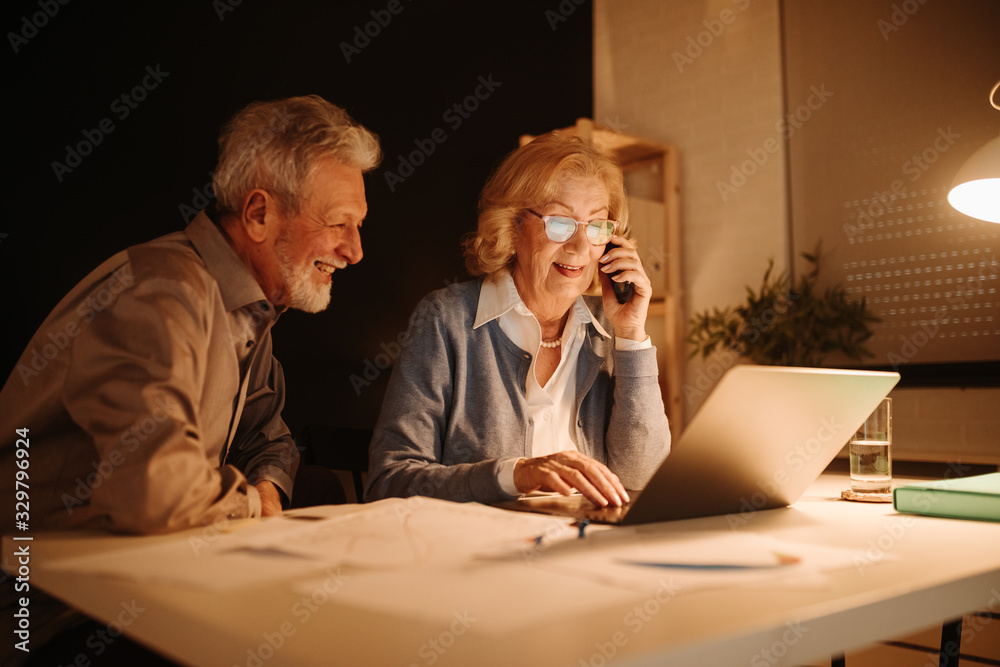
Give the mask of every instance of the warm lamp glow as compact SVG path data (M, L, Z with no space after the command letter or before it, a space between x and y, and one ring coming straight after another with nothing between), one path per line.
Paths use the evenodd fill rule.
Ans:
M972 155L959 171L954 181L955 184L948 196L949 203L957 210L972 217L991 222L1000 223L1000 136L985 145Z
M954 179L954 184L948 195L948 201L955 209L964 214L985 221L1000 223L1000 136L977 150L964 164ZM999 81L990 94L990 104L996 108L1000 109L993 101L993 96L1000 86Z

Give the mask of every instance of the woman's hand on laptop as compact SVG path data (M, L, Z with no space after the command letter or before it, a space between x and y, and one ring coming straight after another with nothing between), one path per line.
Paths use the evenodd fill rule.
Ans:
M629 501L628 495L617 476L603 464L576 451L565 451L546 456L519 460L514 469L514 483L519 492L548 491L570 496L575 489L598 507L620 506Z

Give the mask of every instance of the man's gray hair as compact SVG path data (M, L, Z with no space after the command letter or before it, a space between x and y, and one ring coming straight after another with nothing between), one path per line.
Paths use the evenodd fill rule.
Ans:
M304 185L323 159L332 157L365 173L378 166L382 158L378 137L352 119L345 110L314 95L250 104L236 114L224 127L219 138L219 159L212 179L219 212L240 212L247 194L254 188L262 188L275 196L285 215L296 215L301 209Z

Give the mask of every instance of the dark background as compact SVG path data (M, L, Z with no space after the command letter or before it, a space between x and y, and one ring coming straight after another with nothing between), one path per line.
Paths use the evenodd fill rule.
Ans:
M9 375L32 334L61 297L99 263L121 249L185 227L184 207L198 208L216 161L218 128L249 101L315 93L340 106L381 137L386 157L382 167L366 177L369 214L363 230L364 260L334 276L332 306L322 314L286 313L274 330L275 355L283 363L288 391L285 417L294 435L308 422L369 428L377 417L396 344L419 297L449 282L466 279L459 240L475 226L476 197L490 172L523 133L540 133L592 114L592 23L590 2L559 1L447 2L399 0L400 13L387 13L388 2L281 2L119 3L6 2L2 22L6 39L5 154L8 170L5 215L0 226L0 263L6 294L0 374ZM391 190L384 177L438 127L448 136L406 180ZM107 117L114 128L59 182L51 163L66 162L67 145L76 146ZM481 77L501 84L457 129L442 116L475 92ZM118 98L142 83L148 68L168 73L125 118ZM354 44L357 28L375 33L373 11L390 20L347 62L340 43ZM41 27L25 27L25 17Z

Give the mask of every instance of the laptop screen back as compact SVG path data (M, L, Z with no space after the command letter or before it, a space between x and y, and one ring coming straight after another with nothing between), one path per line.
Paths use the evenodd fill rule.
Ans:
M629 524L753 511L789 505L800 497L846 444L856 430L899 380L899 373L748 365L731 368L722 378L622 521Z

